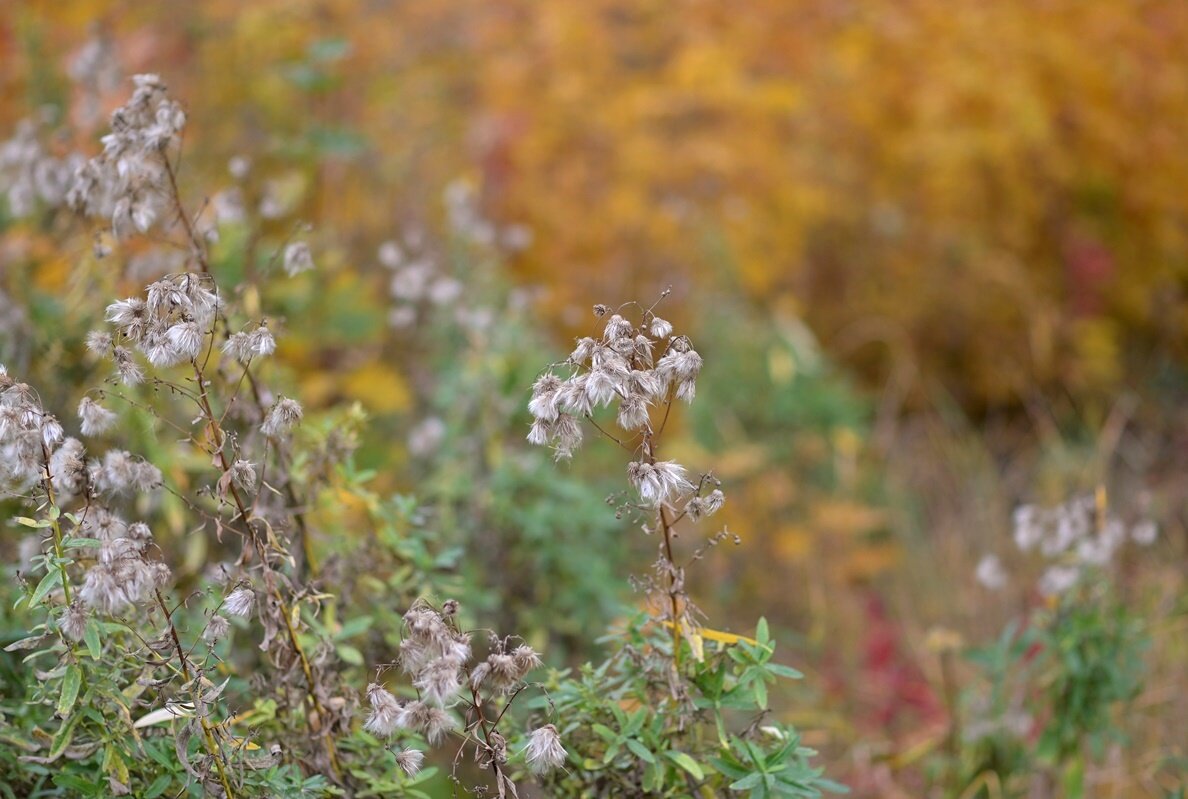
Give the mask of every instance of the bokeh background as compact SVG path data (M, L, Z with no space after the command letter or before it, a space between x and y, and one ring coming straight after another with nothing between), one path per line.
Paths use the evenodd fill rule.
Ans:
M1099 785L1160 797L1185 755L1185 495L1188 490L1188 6L1176 0L914 0L442 2L271 0L170 3L13 1L0 8L0 132L5 138L33 108L69 114L76 138L57 145L88 151L136 72L159 72L189 112L184 159L187 185L208 193L232 182L227 163L248 156L267 201L283 207L274 235L294 218L310 225L318 274L286 300L280 359L310 409L354 402L372 419L357 456L385 491L433 491L447 522L477 525L462 567L488 591L486 613L532 620L575 658L591 628L614 614L607 595L630 596L621 570L646 563L647 542L638 543L584 485L609 486L607 459L563 468L575 487L564 508L534 502L544 471L513 472L514 497L498 483L526 430L521 412L533 371L592 329L591 304L654 300L667 285L666 315L691 334L706 362L696 404L679 416L679 460L714 468L728 494L725 523L744 543L708 561L694 590L715 627L735 630L764 613L806 681L782 699L782 709L858 796L912 796L949 725L944 641L986 642L1034 598L1035 563L1013 550L1010 517L1020 503L1056 504L1103 485L1121 515L1157 521L1157 542L1114 563L1122 588L1148 615L1153 644L1133 752L1101 766ZM3 361L50 367L69 356L18 317L17 305L61 313L88 252L57 249L53 226L12 224L0 242L0 287L7 293ZM468 292L494 291L491 281L531 299L497 306L494 335L451 350L457 362L433 363L435 327L402 313L384 243L451 268ZM496 267L469 268L440 236L465 193L501 254ZM1013 587L992 592L974 578L980 559L1001 555ZM135 289L139 276L111 274L110 283ZM426 442L455 456L424 460ZM535 365L517 349L549 356Z

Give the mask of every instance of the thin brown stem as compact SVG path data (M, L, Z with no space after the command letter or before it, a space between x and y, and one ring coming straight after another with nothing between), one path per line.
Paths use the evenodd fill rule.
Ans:
M321 730L312 727L312 718L307 713L307 720L313 732L320 732L333 770L338 774L339 768L334 744L325 725L326 715L317 696L316 682L310 662L292 623L291 610L277 586L264 544L251 523L252 516L233 482L228 480L229 491L260 561L267 589L277 603L279 614L283 620L287 637L299 661L309 689L306 696L311 711L316 713ZM206 379L196 361L192 363L206 420L220 469L224 475L232 469L225 450L226 437L213 410L206 387Z
M681 663L681 642L679 596L678 582L676 572L677 567L674 558L672 543L672 527L667 517L666 509L662 503L659 509L659 516L664 537L664 553L670 573L668 577L668 590L672 620L673 653L674 665L679 673Z
M193 687L195 703L195 711L198 715L207 748L215 762L219 777L227 799L235 799L224 766L222 753L214 737L211 726L203 714L201 703L201 689L199 683L195 681ZM179 635L172 620L172 616L159 590L154 589L154 594L158 604L165 617L179 662L183 677L187 683L192 679L185 652L181 644Z
M210 273L205 251L182 204L179 190L176 179L175 170L167 154L162 151L161 155L169 182L175 211L182 224L195 256L203 273Z

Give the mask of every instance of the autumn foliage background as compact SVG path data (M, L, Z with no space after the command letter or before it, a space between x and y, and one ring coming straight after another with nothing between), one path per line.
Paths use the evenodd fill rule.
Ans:
M714 564L702 600L722 630L767 614L806 684L782 699L782 709L858 796L911 796L951 724L945 642L988 641L1025 602L992 593L973 580L977 561L992 551L1010 559L1011 512L1021 502L1051 503L1106 485L1113 503L1159 522L1159 541L1118 564L1121 588L1150 616L1149 678L1136 706L1131 746L1100 769L1101 796L1160 796L1182 784L1185 644L1185 399L1188 320L1188 6L1169 0L1132 3L1074 0L636 2L254 2L138 3L8 2L0 12L0 130L9 131L34 107L70 104L69 62L96 35L111 43L125 75L157 71L187 106L185 170L223 181L229 159L246 152L314 232L320 288L284 326L280 357L309 408L357 400L374 420L359 455L388 491L414 488L418 476L405 439L427 413L417 342L393 336L378 244L407 230L441 225L443 189L460 177L476 188L488 217L532 232L509 262L514 282L540 294L541 323L559 354L586 325L592 303L652 298L671 283L668 313L694 336L707 364L697 406L679 419L682 454L711 454L730 498L722 515L745 544ZM0 238L0 288L25 305L70 294L72 273L90 254L57 250L53 231L23 223ZM4 338L3 359L49 372L70 354L33 335ZM103 90L103 116L127 94L126 78Z

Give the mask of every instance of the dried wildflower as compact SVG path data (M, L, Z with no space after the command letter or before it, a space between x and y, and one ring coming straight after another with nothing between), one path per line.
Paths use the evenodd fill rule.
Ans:
M313 270L315 266L309 244L303 241L295 241L286 246L283 257L283 267L287 275L293 276L306 271Z
M424 715L423 722L417 727L425 736L431 745L437 745L455 726L454 720L444 709L432 707Z
M604 329L604 340L608 342L612 342L625 337L630 337L634 333L634 329L631 323L618 314L615 314L610 317Z
M55 447L63 440L64 434L64 428L54 415L42 413L40 420L40 426L41 438L44 446L47 450L51 450Z
M241 617L246 617L250 615L255 603L255 596L254 591L247 587L239 587L228 595L223 602L222 607L223 611L228 614Z
M407 444L409 451L414 455L420 457L429 456L438 450L445 438L446 432L446 424L438 417L429 417L420 423L409 432Z
M649 325L649 331L653 338L660 339L668 338L672 334L673 330L672 324L665 320L658 317L653 317Z
M461 687L460 669L462 663L452 658L442 657L434 660L421 670L413 683L427 702L440 706L445 705Z
M371 709L368 717L364 725L364 729L380 737L390 736L397 729L405 725L404 721L405 709L394 695L377 683L372 683L368 686L367 694Z
M413 306L405 306L392 309L388 315L388 322L390 326L396 329L401 329L408 328L414 325L417 319L417 309Z
M77 170L73 184L66 196L66 202L77 211L93 216L110 218L114 235L121 237L134 231L145 232L161 217L165 199L169 195L168 179L163 152L178 139L185 123L185 115L180 106L169 97L164 85L157 75L138 75L133 78L136 87L130 100L112 114L110 132L102 138L104 151Z
M381 264L390 269L395 269L400 267L404 261L404 255L398 243L394 241L386 241L381 244L377 251L377 257Z
M555 445L555 457L559 460L571 457L573 451L581 444L583 437L583 431L576 418L568 414L560 414L553 425L552 429Z
M544 774L560 766L564 763L567 753L561 743L559 734L555 726L550 723L533 731L525 748L526 760L529 767L534 773Z
M250 332L237 332L231 335L223 346L223 351L242 363L246 363L256 357L270 355L275 352L276 346L275 338L266 325L262 325Z
M614 369L603 367L595 367L586 376L585 391L591 407L597 407L606 405L620 395L620 388L625 375Z
M82 639L86 629L87 617L86 609L81 600L76 599L72 602L59 621L61 631L66 638L76 642Z
M1056 565L1048 568L1041 577L1039 584L1039 591L1045 596L1058 596L1066 592L1075 586L1080 577L1081 573L1079 569L1072 566Z
M248 460L238 459L233 463L229 472L232 483L240 489L249 490L254 488L257 478L255 465Z
M85 460L85 452L81 442L73 438L68 438L52 453L49 463L49 473L54 490L58 493L59 502L66 498L82 495L88 476Z
M394 756L398 765L409 777L413 777L417 775L421 769L424 758L424 752L414 749L405 749Z
M684 341L683 337L674 340L674 348L662 357L656 365L656 370L662 378L671 384L676 386L676 397L690 403L695 396L696 386L696 380L702 367L702 360L699 354L691 349L679 350L675 345L679 341Z
M98 491L110 494L119 494L131 492L149 492L162 484L162 473L153 465L137 458L122 450L110 450L105 454L101 465L93 462L90 469L92 482Z
M545 421L538 419L532 423L526 439L530 443L536 445L545 445L552 439L552 425Z
M216 613L209 618L203 633L204 640L213 643L226 637L230 628L230 624L227 618L221 615Z
M703 497L695 497L689 500L685 509L690 518L695 521L712 515L720 509L725 502L724 493L719 489L715 489Z
M559 412L558 405L559 401L558 392L562 385L562 380L550 372L537 379L533 387L532 396L528 406L529 411L535 419L547 422L555 421Z
M247 156L237 155L231 158L228 163L228 172L234 179L241 180L246 178L251 168L251 161Z
M122 346L115 346L112 350L112 357L115 363L118 376L123 383L128 386L138 385L144 381L144 371L134 360L131 351Z
M191 319L182 321L169 327L166 332L166 339L182 361L195 359L201 352L204 339L204 333L197 322Z
M497 692L508 693L519 683L523 673L515 659L512 655L496 652L489 655L486 661L488 668L484 682Z
M511 654L521 679L531 671L541 666L542 662L538 653L531 647L527 645L520 645L513 650Z
M692 490L693 486L685 476L685 468L672 461L659 461L653 464L645 462L633 462L628 465L628 477L635 486L644 502L653 505L658 505L679 494Z
M625 430L636 430L648 426L650 420L648 408L648 401L646 397L640 394L633 393L627 396L620 404L617 416L617 424Z
M1158 528L1155 522L1150 520L1144 520L1135 525L1131 530L1130 534L1132 539L1137 543L1143 546L1148 546L1152 544L1157 540L1158 534Z
M589 337L585 337L578 340L575 348L570 355L568 360L571 364L579 366L588 362L593 354L598 345L594 339Z
M1008 576L1000 560L996 555L991 554L983 557L979 562L976 569L975 576L979 584L990 590L1000 590L1007 584Z
M104 331L89 331L85 339L85 344L88 350L93 354L102 357L106 357L110 356L113 343L112 335Z
M600 318L606 315L610 311L609 307L603 304L597 304L593 306L593 312L595 316Z
M281 396L273 405L261 426L261 431L265 436L275 439L287 435L294 425L301 420L303 413L301 405L295 400Z
M427 289L427 297L430 303L439 306L451 305L462 295L463 287L461 282L453 278L442 277L433 281Z
M78 413L81 423L81 433L85 436L99 435L110 429L118 416L89 397L83 397L78 407Z
M158 572L139 557L128 557L106 562L101 561L88 570L79 593L80 598L87 606L108 614L114 614L138 602L151 588L155 587Z
M83 517L82 530L87 537L99 539L104 542L126 537L127 533L127 523L117 515L102 506L98 506Z

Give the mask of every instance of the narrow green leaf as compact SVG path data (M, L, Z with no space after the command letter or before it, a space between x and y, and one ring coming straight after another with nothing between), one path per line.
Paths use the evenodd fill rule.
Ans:
M91 657L96 660L100 659L102 650L99 625L94 618L88 619L84 631L84 641Z
M61 756L69 745L73 737L76 728L82 717L81 715L74 715L64 726L60 728L54 738L50 749L47 755L50 761L55 760Z
M61 572L55 569L48 572L39 583L30 599L30 606L36 606L56 587L61 585Z
M700 765L690 756L683 752L673 750L669 750L663 754L686 771L697 780L704 780L704 773Z
M729 789L739 791L752 789L762 782L764 775L756 771L741 779L736 781L729 786Z
M754 681L753 688L753 692L756 703L760 709L766 710L768 703L767 688L763 680L759 679Z
M651 764L656 762L654 754L637 739L626 739L625 743L628 749L638 757L648 763Z
M148 787L143 795L145 799L154 799L164 793L173 780L173 775L169 774L162 774Z
M78 696L82 675L81 669L75 664L69 664L63 679L57 709L57 715L64 719L68 717Z
M345 644L339 644L336 648L337 653L342 660L351 665L359 666L363 665L364 659L362 653L355 647Z
M776 663L769 663L766 667L770 672L778 676L790 679L802 679L804 675L796 669Z
M612 742L618 739L618 735L608 727L600 723L595 723L591 728L593 732L601 737L608 742Z

